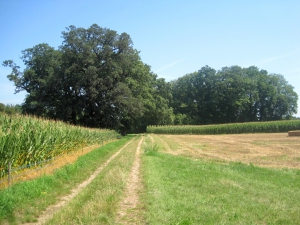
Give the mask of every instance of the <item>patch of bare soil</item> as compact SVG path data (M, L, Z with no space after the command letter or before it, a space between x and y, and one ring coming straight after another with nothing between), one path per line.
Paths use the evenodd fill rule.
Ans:
M49 206L40 216L38 219L38 222L34 223L27 223L24 225L39 225L43 224L50 219L53 215L55 213L60 210L63 206L69 202L82 191L82 189L92 182L105 167L119 154L120 154L122 150L126 148L132 141L130 141L125 145L118 151L113 155L92 174L88 179L81 183L75 188L71 190L71 194L61 197L57 204Z
M237 161L267 167L292 168L300 168L300 137L290 137L285 133L262 133L258 134L244 134L222 135L161 135L157 136L161 139L167 153L178 155L183 155L198 158L207 158L216 159L222 161ZM174 143L180 146L173 150L169 143Z
M144 137L142 137L139 143L136 151L135 158L132 168L127 181L125 195L124 199L120 202L120 209L118 213L117 214L116 223L119 224L144 224L143 221L143 217L141 214L139 198L139 193L142 187L140 175L140 156L141 146L143 142Z

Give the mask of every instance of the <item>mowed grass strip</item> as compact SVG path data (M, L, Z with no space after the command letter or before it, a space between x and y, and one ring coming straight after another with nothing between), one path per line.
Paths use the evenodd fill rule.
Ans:
M146 191L143 198L147 208L147 220L148 224L299 224L300 220L300 171L289 169L273 169L261 168L250 165L239 163L220 164L216 162L209 162L201 160L196 160L157 152L154 154L145 153L142 158L143 164L143 174Z
M127 136L117 141L106 144L106 145L96 149L85 155L80 157L75 163L67 165L55 171L54 175L46 175L34 180L18 183L9 188L0 191L0 224L19 224L27 222L36 222L40 214L44 210L50 205L55 204L61 196L69 194L72 189L87 178L111 156L129 141L132 139L132 136Z
M123 196L126 185L128 175L131 169L135 156L136 149L140 138L136 138L106 167L103 170L94 180L65 207L59 212L49 221L45 224L61 225L66 224L90 224L88 225L97 224L114 224L117 212L118 212L119 204Z

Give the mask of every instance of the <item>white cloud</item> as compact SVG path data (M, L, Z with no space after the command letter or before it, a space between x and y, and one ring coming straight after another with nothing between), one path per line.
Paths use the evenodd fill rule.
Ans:
M178 60L176 61L165 65L153 72L156 73L157 73L170 68L184 61L186 59L181 59L183 60Z
M285 54L280 56L272 57L267 58L260 61L261 62L256 63L256 65L261 65L276 61L282 59L289 57L295 54L296 53L291 53L293 54Z

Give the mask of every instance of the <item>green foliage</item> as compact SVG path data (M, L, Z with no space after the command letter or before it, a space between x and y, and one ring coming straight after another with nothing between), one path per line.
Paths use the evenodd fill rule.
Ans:
M118 134L116 131L101 129L89 129L82 127L78 127L66 124L60 121L54 121L18 115L14 116L11 116L0 113L0 178L4 175L7 168L8 162L11 162L13 167L19 167L24 165L37 163L74 150L78 150L85 146L96 144L100 144L106 141L112 140L117 138Z
M257 122L241 123L222 124L216 125L187 125L165 126L151 126L147 127L147 133L166 134L228 134L251 133L272 133L287 132L291 130L300 130L300 120L285 120L283 121Z
M86 29L70 26L62 34L63 42L58 51L44 43L22 51L22 58L26 67L24 71L20 71L20 67L11 60L4 61L3 65L13 68L8 77L16 86L16 92L25 90L28 94L22 107L25 113L61 120L65 122L91 127L100 127L114 129L124 134L129 130L152 123L158 118L163 121L162 124L167 124L171 121L164 118L170 118L168 102L165 98L170 96L170 92L166 92L166 82L162 79L156 79L156 75L150 72L150 67L142 63L129 35L125 33L119 34L115 31L99 27L96 23Z
M254 66L247 68L242 68L238 66L224 67L218 72L212 68L205 66L198 71L184 76L172 82L172 90L173 100L171 106L173 107L175 115L186 115L190 120L188 124L203 124L222 123L243 122L266 121L273 120L290 119L293 114L297 113L297 102L298 96L291 85L289 85L282 75L274 74L269 74L264 70L259 70ZM179 120L174 124L181 124Z
M0 103L0 113L4 113L9 115L20 114L22 113L21 106L17 104L18 105L14 105L10 104L5 105L2 103Z
M260 70L254 66L243 68L238 66L224 67L218 71L208 66L203 67L198 71L181 77L174 81L167 82L152 72L149 66L142 62L138 51L133 48L133 43L129 35L125 33L118 34L116 31L100 27L95 23L87 29L73 26L69 26L62 34L63 41L57 50L44 43L36 45L22 51L22 59L26 67L23 71L11 60L4 61L3 66L10 67L13 71L6 77L16 85L16 92L27 91L25 101L22 105L22 111L27 114L45 117L70 123L90 127L114 129L126 136L127 132L145 132L147 125L215 124L241 122L267 121L289 119L297 112L298 95L282 76L278 74L270 74L265 70ZM4 107L0 105L0 112Z

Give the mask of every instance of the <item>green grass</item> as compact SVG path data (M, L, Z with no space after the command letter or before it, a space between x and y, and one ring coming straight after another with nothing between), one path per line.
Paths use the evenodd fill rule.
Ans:
M300 220L300 171L288 169L266 169L240 163L219 164L215 162L210 162L199 160L194 160L187 158L160 153L152 156L143 155L143 170L146 192L143 197L148 211L146 215L148 224L299 224Z
M127 142L132 138L132 136L128 136L116 141L108 144L100 148L96 149L85 155L80 157L75 163L67 165L59 169L52 175L46 175L34 180L25 182L18 183L7 189L0 190L0 224L4 223L5 221L10 224L19 224L25 222L34 222L40 213L50 205L55 203L58 197L68 194L72 188L89 177L94 171Z
M213 160L197 159L171 155L160 152L163 144L159 142L152 143L150 138L147 134L142 146L143 152L142 156L141 173L143 180L140 195L140 204L138 209L141 216L141 221L146 220L146 224L156 225L167 224L281 224L300 224L300 170L292 169L272 169L243 164L238 162L226 163L219 163ZM49 205L54 204L59 197L68 194L70 190L88 177L113 154L133 137L130 136L104 146L78 159L74 164L66 166L58 170L51 176L45 176L32 181L19 183L8 189L0 191L0 224L20 224L26 222L33 222ZM47 224L114 224L129 172L135 157L135 151L140 138L137 138L119 155L77 196L57 213Z
M147 156L156 156L158 154L159 146L156 144L149 144L144 147L144 151Z
M71 225L80 224L113 224L118 210L120 200L121 200L125 186L127 181L127 177L133 163L137 144L140 139L137 138L124 149L103 171L77 196L65 207L59 212L49 221L45 224L62 224L73 224Z

